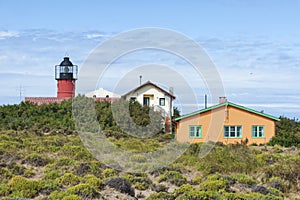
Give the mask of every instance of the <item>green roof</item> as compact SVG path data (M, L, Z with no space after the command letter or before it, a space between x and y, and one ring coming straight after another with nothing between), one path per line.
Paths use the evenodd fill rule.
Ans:
M197 111L181 116L177 118L175 118L175 121L179 121L179 120L183 119L208 111L221 107L226 106L230 106L238 108L255 114L268 118L278 121L281 120L278 118L264 113L248 108L247 108L243 106L232 103L227 101L228 102L221 103L223 104L218 104L204 109Z

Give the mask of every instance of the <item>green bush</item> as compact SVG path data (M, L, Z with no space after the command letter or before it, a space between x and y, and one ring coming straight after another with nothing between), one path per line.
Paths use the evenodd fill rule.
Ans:
M63 197L63 199L61 200L83 200L83 198L82 198L77 195L70 195Z
M98 190L102 190L101 189L103 186L103 182L98 178L94 175L92 174L87 174L89 175L85 175L83 178L83 183L90 185L96 189Z
M37 167L42 166L44 166L48 164L49 162L49 160L44 157L46 156L42 156L36 153L33 153L29 155L24 159L23 163L29 164Z
M29 180L24 178L20 176L15 176L7 184L10 189L11 192L16 194L12 194L13 196L17 196L21 198L33 198L37 196L40 188L39 182L33 180Z
M116 176L117 175L117 171L116 173L115 169L111 168L107 168L103 170L101 174L101 176L104 180L105 179Z
M14 164L10 166L9 167L11 171L14 175L24 175L24 174L26 170L26 168L22 165L18 164Z
M159 176L157 181L159 182L166 181L176 185L177 186L179 186L187 182L186 176L185 178L181 173L180 173L176 171L166 171L163 175Z
M3 197L8 195L10 191L9 187L5 184L4 183L0 183L0 196L4 196Z
M232 179L240 183L250 185L255 184L256 182L254 179L248 176L243 174L237 173L238 174L234 174L230 176Z
M56 179L59 184L63 186L67 186L67 187L76 185L80 182L80 178L75 175L71 173L67 173L62 176Z
M77 195L83 198L84 199L90 199L97 198L101 195L95 190L95 188L88 184L78 184L78 185L71 187L66 190L66 193L72 195Z
M67 196L70 196L64 191L54 190L56 191L54 191L49 195L49 199L54 200L62 199Z
M133 187L140 190L145 190L149 188L152 184L152 182L147 176L147 174L143 173L138 173L134 174L125 174L127 175L121 177L124 177L129 183L133 184Z
M278 145L286 147L297 146L300 144L300 136L293 133L283 132L276 135L276 136L272 138L268 145L272 145L273 146L277 144Z
M182 200L189 199L220 199L221 197L218 193L217 191L200 191L194 188L190 185L189 184L185 184L179 187L179 188L175 190L173 195L177 198L176 199Z
M6 181L10 179L11 179L11 178L13 175L9 169L2 167L4 168L0 167L0 177L1 181L5 180Z
M61 176L61 175L60 171L56 170L52 170L54 171L50 171L45 174L44 179L48 180L50 180L48 179L53 180Z
M206 191L226 191L228 188L231 181L231 178L226 176L224 176L217 174L213 174L208 176L207 176L205 181L200 184L200 189Z
M30 178L34 176L35 174L35 172L33 168L29 168L31 169L26 169L23 176L27 178Z
M228 182L227 182L223 180L207 180L200 184L200 186L201 190L208 191L215 191L226 190L228 186Z
M53 192L53 191L60 190L59 184L54 180L44 180L40 181L40 194L47 195L47 196Z
M296 119L289 119L284 117L280 117L280 121L276 122L276 136L272 138L270 142L268 144L273 146L277 144L278 145L286 147L297 146L299 146L300 144L300 122L295 120Z
M122 193L129 194L129 195L134 197L135 195L134 189L132 188L130 183L124 178L117 177L115 178L111 178L106 181L105 180L105 185L107 185L109 187L116 189L116 190L121 192Z
M175 200L175 199L174 195L166 192L158 192L160 193L155 193L150 195L146 200L155 200L159 199L168 200Z

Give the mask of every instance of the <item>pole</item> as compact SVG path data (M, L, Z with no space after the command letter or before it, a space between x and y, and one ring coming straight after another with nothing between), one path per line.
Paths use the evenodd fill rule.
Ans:
M140 86L142 82L142 75L139 76L140 80Z

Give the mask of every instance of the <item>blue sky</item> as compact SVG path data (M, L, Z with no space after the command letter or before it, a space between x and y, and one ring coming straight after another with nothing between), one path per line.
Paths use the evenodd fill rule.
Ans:
M168 28L182 33L198 42L205 50L216 65L222 79L226 94L230 101L278 116L282 115L300 118L300 89L298 85L300 70L300 0L281 1L277 0L253 1L224 0L198 1L157 1L120 1L60 1L56 0L48 1L29 0L25 1L9 0L0 0L0 104L7 104L18 103L20 99L19 93L21 85L21 100L26 96L56 96L56 83L54 79L54 65L59 64L66 54L70 56L73 63L81 66L92 50L105 40L121 32L137 28L150 27ZM202 108L203 94L195 87L199 104L198 108ZM157 54L147 53L148 58L157 58ZM159 55L167 60L169 56ZM129 56L127 60L138 58ZM110 90L109 85L103 85ZM121 62L126 62L125 57Z

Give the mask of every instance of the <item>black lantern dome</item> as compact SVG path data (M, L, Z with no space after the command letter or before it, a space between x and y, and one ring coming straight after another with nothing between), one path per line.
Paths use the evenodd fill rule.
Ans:
M55 76L56 80L75 80L77 79L77 75L78 67L77 65L73 65L69 58L70 57L64 57L64 59L60 64L55 66Z
M64 59L60 64L60 66L73 66L72 62L69 60L69 57L64 57Z

